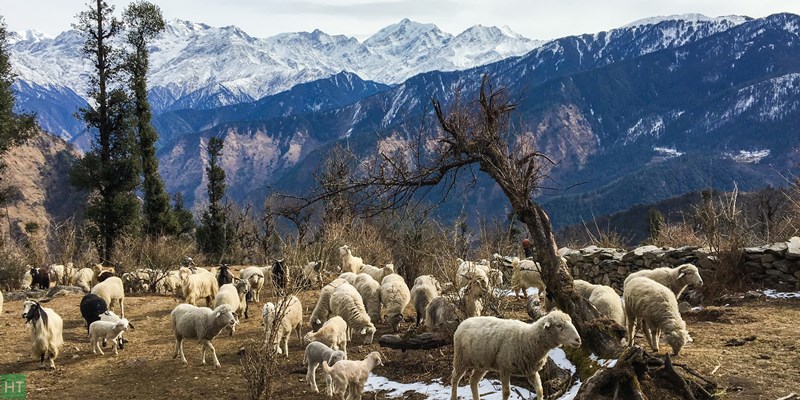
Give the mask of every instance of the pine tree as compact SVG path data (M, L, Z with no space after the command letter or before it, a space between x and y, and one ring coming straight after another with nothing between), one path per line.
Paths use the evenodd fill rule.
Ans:
M224 139L212 137L207 144L208 164L206 171L208 182L207 191L209 199L208 207L201 217L201 224L197 229L197 239L201 249L208 256L221 262L225 251L229 246L231 237L228 233L228 227L226 215L222 202L226 188L225 179L226 175L224 170L219 165L224 145Z
M195 224L193 216L189 210L185 209L184 202L184 198L182 193L178 192L173 195L173 207L172 211L177 223L177 227L176 235L189 234L195 229Z
M649 236L651 243L658 239L664 224L664 218L661 212L654 208L650 208L648 211L648 230Z
M0 15L0 158L13 147L21 144L36 134L36 127L34 116L30 114L18 114L14 112L15 100L12 88L15 77L11 69L9 58L6 24ZM4 182L0 182L0 205L8 201L14 191L13 188L7 187ZM0 159L0 179L2 179L2 173L6 166L4 162Z
M149 235L156 236L167 234L175 234L178 229L177 222L170 209L169 196L164 189L164 185L158 171L158 160L156 156L155 145L159 135L151 123L152 115L147 96L147 76L149 60L148 43L164 30L165 24L159 7L146 1L139 1L130 4L122 14L127 30L127 42L133 49L127 59L127 67L130 74L130 84L133 94L133 108L136 120L135 129L138 140L138 149L141 155L143 196L143 231Z
M131 117L132 113L130 100L122 86L123 53L112 46L112 40L120 31L122 24L113 14L113 7L102 0L97 0L95 5L77 15L78 20L73 26L85 36L84 51L94 68L94 74L89 77L89 96L92 100L88 106L80 111L82 118L95 136L92 147L69 173L74 186L90 192L86 213L87 217L93 224L102 261L111 263L116 239L126 231L134 227L139 218L140 205L134 193L139 183L140 163L136 149Z

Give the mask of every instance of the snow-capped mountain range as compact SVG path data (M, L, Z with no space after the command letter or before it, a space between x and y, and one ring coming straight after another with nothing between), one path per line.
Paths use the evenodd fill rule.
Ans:
M387 84L399 83L414 75L433 70L447 71L464 69L527 53L543 42L526 38L506 28L474 26L455 36L442 31L433 24L424 24L404 19L398 23L385 27L364 41L342 35L330 35L320 31L286 33L267 38L254 38L235 26L213 27L204 24L178 20L169 21L164 32L152 44L149 82L153 107L156 112L186 108L209 108L257 100L265 96L284 91L298 84L328 77L343 71L357 74L361 78ZM85 74L91 69L80 51L84 39L72 29L52 38L33 31L11 33L11 61L22 81L29 85L49 89L68 87L81 97L85 97L87 81Z

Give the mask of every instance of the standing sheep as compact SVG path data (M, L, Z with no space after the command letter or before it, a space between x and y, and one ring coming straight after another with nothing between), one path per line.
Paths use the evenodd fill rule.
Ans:
M344 279L338 278L323 287L320 292L318 300L309 320L309 324L313 331L317 331L329 317L330 313L330 298L334 290L341 285L348 282Z
M233 283L234 278L232 273L230 272L227 264L221 264L218 269L217 280L218 285L220 288L224 285Z
M367 313L360 295L356 289L350 284L342 284L336 288L330 296L329 308L332 315L337 315L342 317L346 322L351 333L350 338L352 341L353 336L357 335L357 342L363 344L371 344L376 329Z
M202 365L206 364L205 360L206 352L210 349L216 368L221 366L216 355L216 351L211 342L225 328L235 323L235 318L229 306L222 305L213 310L205 307L199 307L189 304L179 304L171 313L172 325L176 340L176 346L173 358L180 356L182 363L187 364L183 349L183 339L197 339L203 344L202 359Z
M361 400L364 386L372 370L377 366L383 366L380 353L376 352L371 352L365 359L360 361L342 360L336 363L333 367L329 366L327 361L322 362L323 371L330 375L332 384L332 392L339 395L341 400L349 399Z
M207 307L211 305L219 289L215 276L209 273L202 273L192 274L188 268L180 268L180 273L182 281L182 287L184 298L186 303L196 305L199 299L205 299Z
M371 321L379 321L381 316L381 285L371 275L364 273L359 273L353 285L361 296L367 312L370 317Z
M416 316L416 326L419 326L424 320L427 307L431 303L433 299L439 296L439 292L441 288L437 279L430 275L423 275L416 278L410 293L411 301L414 305Z
M364 263L362 258L353 256L350 248L346 245L339 247L340 256L342 260L342 265L341 272L350 272L356 274L360 273L362 267Z
M277 354L284 354L288 359L288 342L293 330L297 334L298 341L302 341L301 336L302 315L303 309L300 301L295 295L289 295L280 302L277 307L271 302L265 304L262 311L262 317L266 331L266 337L270 338L272 328L276 329L274 336L274 342ZM277 316L281 317L280 321L276 322Z
M64 284L64 279L66 275L65 266L61 264L52 264L48 267L49 271L49 275L50 281L55 282L56 287L58 285Z
M302 267L301 277L303 281L301 283L304 285L311 285L313 284L319 287L322 285L322 275L323 265L322 261L311 261Z
M95 294L88 293L82 298L80 304L80 311L82 316L86 322L87 334L88 334L91 323L100 320L100 315L107 311L107 302L102 298Z
M345 280L352 285L354 285L356 280L358 276L358 273L348 272L343 272L345 273L341 273L338 277L339 279L343 279Z
M327 361L329 366L333 366L337 362L346 359L345 353L340 350L334 350L323 343L315 341L308 344L305 350L303 363L308 365L307 369L306 380L316 393L320 393L316 381L315 373L317 368L323 361ZM333 396L331 379L329 374L325 373L325 377L328 397Z
M123 332L129 328L129 324L127 319L123 318L115 322L111 322L99 320L92 323L89 327L89 332L93 353L96 354L98 350L102 356L104 353L100 347L100 343L111 339L115 355L118 354L118 349L121 344Z
M583 280L577 279L573 279L573 285L574 289L578 294L587 299L589 299L594 289L597 285L591 283Z
M108 309L113 310L115 301L120 306L120 315L124 318L124 287L121 279L117 277L111 277L99 283L92 288L91 293L96 295L103 299L108 306Z
M308 332L303 338L303 342L306 343L317 341L323 343L335 350L342 350L345 354L346 359L348 335L347 336L348 327L344 319L338 316L335 316L327 321L315 332Z
M608 286L600 285L595 285L589 298L590 301L602 316L606 317L613 320L621 326L625 327L625 314L623 308L621 298L614 289Z
M231 284L225 284L220 288L215 297L214 302L214 307L216 308L227 304L234 313L237 323L245 309L244 304L244 297L247 291L239 292L238 287ZM228 328L230 336L235 332L235 324ZM245 289L248 284L247 281L241 281L236 285L241 285Z
M260 303L260 292L262 288L265 284L265 275L262 269L258 267L254 266L250 266L240 271L240 279L247 280L250 284L252 296L252 300L257 303Z
M72 284L79 287L86 293L90 293L92 287L96 282L96 276L95 271L91 268L85 267L87 268L82 268L75 272L73 277Z
M674 355L678 355L685 343L691 340L679 312L676 297L669 288L651 279L639 276L626 282L623 295L625 315L627 326L628 344L633 346L637 322L641 320L644 333L651 347L655 352L659 352L659 338L661 331L665 333L667 342L673 350Z
M59 350L63 343L63 323L62 319L56 312L49 308L41 307L39 303L35 301L27 300L24 304L22 315L26 322L30 324L31 339L33 347L34 356L40 359L40 367L45 368L45 360L49 361L48 367L55 370L55 365L54 361L59 354Z
M49 269L47 267L37 268L32 267L30 272L32 279L32 288L37 287L37 285L39 289L45 290L49 289L50 283Z
M25 267L25 271L22 276L21 281L21 289L24 290L29 290L33 288L32 285L32 277L31 273L32 269L30 265L26 265Z
M394 264L387 264L381 268L369 265L363 265L360 273L365 273L371 276L374 280L378 282L382 282L383 278L387 276L395 273Z
M513 272L511 280L511 285L517 299L519 299L519 294L517 293L521 290L525 299L527 299L527 288L532 287L536 287L541 294L546 288L541 276L541 270L539 264L530 260L515 260L512 262Z
M643 270L632 273L626 278L623 287L627 286L628 282L637 277L645 277L655 281L669 288L674 293L676 298L680 298L682 293L688 285L702 286L703 282L697 267L691 264L683 264L675 268L663 267L650 270Z
M410 291L402 276L396 274L392 274L385 277L381 283L381 299L384 309L385 320L395 333L399 332L400 323L404 320L403 316L403 312L405 308L411 300Z
M453 370L451 380L451 399L456 400L459 381L468 369L473 369L470 384L473 400L479 400L478 384L488 371L498 371L502 384L502 400L508 400L510 393L510 376L525 376L534 388L538 399L543 399L543 391L539 371L544 366L548 352L552 349L564 345L578 348L581 344L581 339L569 316L555 309L531 325L517 320L509 320L492 317L473 317L465 320L457 327L454 338Z

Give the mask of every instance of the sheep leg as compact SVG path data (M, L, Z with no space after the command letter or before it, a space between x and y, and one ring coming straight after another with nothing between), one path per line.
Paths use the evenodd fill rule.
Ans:
M204 349L203 356L206 356L205 355L205 349L208 348L211 352L212 357L214 361L214 364L216 368L220 368L221 366L217 357L215 349L211 342L212 341L204 341ZM203 357L203 363L205 363L205 358Z
M629 343L628 341L628 346L631 347L634 345L634 341L636 329L636 319L633 315L629 315L625 318L627 318L627 331L628 337Z
M327 395L330 397L334 396L333 395L333 383L332 378L329 374L325 373L326 389Z
M484 370L474 370L470 378L470 386L472 394L473 400L480 400L479 392L478 389L478 385L481 379L485 376L488 371ZM504 400L508 397L504 396Z
M289 358L288 353L288 342L290 335L289 333L288 335L287 335L281 339L282 341L283 348L283 352L286 358Z
M341 349L345 355L345 359L347 359L347 341L343 341L345 342L342 342Z
M99 345L100 341L99 340L95 340L95 349L102 355L104 355L104 353L102 349L101 349ZM93 352L94 354L94 350L93 348Z
M537 396L537 400L543 399L543 389L541 379L538 371L531 375L528 379L529 383L531 384L535 391Z
M510 373L501 373L500 376L502 387L502 398L503 400L507 400L510 396L510 377L511 377ZM541 399L542 398L537 395L537 399Z
M174 359L180 355L180 356L182 363L187 364L188 364L184 354L183 349L182 343L183 341L182 337L176 336L176 345L175 352L173 356Z
M319 391L316 383L315 374L318 364L314 363L309 363L306 376L307 381L311 387L317 393L319 393Z
M119 298L118 301L120 306L121 316L123 318L125 318L124 305L124 298Z
M462 377L466 371L462 370L454 364L454 366L451 378L451 400L457 400L458 385Z
M120 338L118 337L112 340L114 352L115 355L118 355L118 350Z

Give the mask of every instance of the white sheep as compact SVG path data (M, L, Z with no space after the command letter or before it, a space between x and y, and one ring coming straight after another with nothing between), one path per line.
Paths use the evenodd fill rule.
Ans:
M326 360L322 362L323 371L331 376L332 390L334 394L339 394L341 400L350 399L361 400L364 386L372 370L377 366L383 366L380 353L376 352L372 352L362 361L344 360L340 361L331 367Z
M312 261L307 263L302 268L301 273L302 279L310 285L312 284L322 286L322 279L323 265L322 261Z
M456 287L460 288L465 286L471 282L477 280L485 283L485 287L489 288L491 282L487 273L489 266L481 264L477 262L465 261L459 258L457 262L459 265L457 269L457 274L454 281Z
M176 294L181 293L182 283L179 270L174 270L168 272L163 278L156 283L156 292L163 294Z
M467 318L481 315L483 306L480 298L486 293L480 281L476 281L460 289L458 293L452 293L447 295L434 298L428 306L426 310L424 321L426 326L432 330L446 323L451 322L462 321Z
M52 264L48 266L48 268L51 282L55 282L56 287L58 285L64 284L65 272L65 266L62 264Z
M260 293L261 289L265 286L265 275L263 269L255 266L250 266L240 271L240 279L246 280L249 282L251 289L253 301L260 304ZM271 272L270 274L266 275L267 276L271 276Z
M541 269L538 263L530 260L520 260L516 259L512 262L513 272L511 280L511 285L517 299L519 299L519 294L517 293L521 290L526 300L527 298L527 288L534 287L538 289L541 294L546 288L541 276Z
M120 314L123 318L125 316L124 309L124 289L122 281L119 277L110 277L105 280L97 284L91 289L91 293L97 295L105 301L109 310L113 310L115 302L120 306Z
M60 348L63 344L63 323L62 319L54 310L45 307L41 307L39 303L35 301L27 300L24 304L22 315L26 322L30 324L30 330L34 356L40 359L40 367L45 368L45 360L49 361L49 368L55 369L55 360L58 356Z
M643 270L632 273L626 278L623 286L626 286L630 280L639 277L645 277L653 280L669 288L674 293L676 298L679 298L682 293L688 285L702 286L703 282L697 267L691 264L683 264L673 268L665 267L657 268L650 270Z
M587 299L591 296L592 292L597 285L591 283L583 280L578 279L574 279L573 282L574 289L578 294Z
M100 343L106 340L111 340L114 351L114 354L118 354L118 348L123 334L129 327L128 319L122 318L114 322L105 321L101 320L93 322L89 327L89 334L93 352L95 354L99 351L102 356L104 353L100 347Z
M474 369L470 381L473 399L479 399L478 384L488 371L498 371L502 384L502 400L508 399L510 394L510 376L525 376L534 388L538 399L543 399L543 391L539 370L544 366L548 352L552 349L564 345L578 348L581 344L581 339L571 320L570 316L555 309L531 325L517 320L500 319L495 317L473 317L465 320L457 327L454 338L453 370L451 380L451 399L456 400L459 381L468 369Z
M334 350L323 343L317 341L313 341L306 346L304 356L303 363L308 365L307 369L306 380L316 393L319 393L315 375L316 370L323 361L327 361L329 366L332 366L339 361L345 360L346 356L344 352L340 350ZM330 374L324 373L325 377L328 397L333 395Z
M210 350L216 367L220 367L215 350L211 342L225 328L235 323L233 312L228 305L222 305L213 310L205 307L199 307L189 304L179 304L171 313L172 325L176 340L176 346L173 358L180 356L184 364L188 364L183 351L183 339L198 339L203 346L202 357L202 365L205 365L206 350Z
M361 272L357 277L353 285L361 296L367 312L370 317L371 321L379 321L381 314L381 284L368 274Z
M371 276L376 282L381 282L384 277L389 275L395 273L394 265L390 263L381 268L376 267L371 265L363 265L360 273L365 273Z
M238 323L239 318L241 318L240 309L243 313L245 304L242 297L237 289L237 287L232 284L224 284L219 289L214 299L214 309L222 305L228 305L232 311L233 310ZM235 331L235 324L228 328L229 335L232 335ZM247 281L239 281L246 285L247 285Z
M266 331L266 337L269 338L271 329L276 328L274 340L277 354L284 354L288 359L288 342L292 332L295 332L299 342L301 339L301 330L303 309L300 301L295 295L289 295L280 302L277 307L271 302L265 304L262 311L262 318ZM280 313L281 319L279 322L274 322Z
M321 289L319 298L309 320L309 324L313 331L317 331L329 317L330 313L330 296L337 287L348 282L344 279L338 278L326 285Z
M416 278L410 293L411 301L414 305L416 316L416 326L419 326L425 318L426 310L428 306L434 298L438 297L441 289L437 279L430 275L423 275Z
M335 350L342 350L346 356L347 351L348 333L348 326L344 319L339 316L335 316L324 323L316 332L312 331L307 333L303 338L303 342L306 343L317 341L323 343Z
M206 306L211 306L219 289L216 277L210 273L200 273L194 274L187 268L183 267L179 270L182 281L182 289L185 302L189 304L196 305L199 299L206 299Z
M342 260L342 272L351 272L357 274L361 272L361 269L364 263L362 258L353 256L350 248L346 245L339 247L340 256Z
M358 276L358 273L348 272L343 272L345 273L341 273L338 277L339 279L343 279L345 280L352 285L354 285L356 280Z
M403 311L411 300L410 291L402 276L395 274L390 274L383 278L380 289L381 296L381 300L384 310L385 320L395 333L399 331L400 324L403 320Z
M25 266L25 271L22 276L20 284L21 284L21 289L24 290L30 290L32 287L32 276L30 272L31 268L30 264ZM88 292L88 290L85 291Z
M76 271L73 277L72 284L81 288L85 293L89 293L93 285L97 282L95 270L91 268L86 267L80 269Z
M669 288L651 279L639 276L629 280L625 285L623 296L625 315L627 326L627 337L629 345L633 346L637 323L641 320L644 333L652 349L657 352L659 351L659 338L661 331L665 333L667 342L673 350L674 355L678 355L685 343L692 340L686 329L686 325L679 312L676 296Z
M595 285L588 299L594 306L602 316L606 317L615 321L621 326L625 327L625 314L620 296L612 287L601 285Z
M346 322L351 334L349 338L352 340L353 336L357 334L358 342L364 344L371 344L376 329L366 311L363 300L358 292L352 285L346 283L340 285L334 289L330 296L329 308L332 315L337 315L342 317Z

